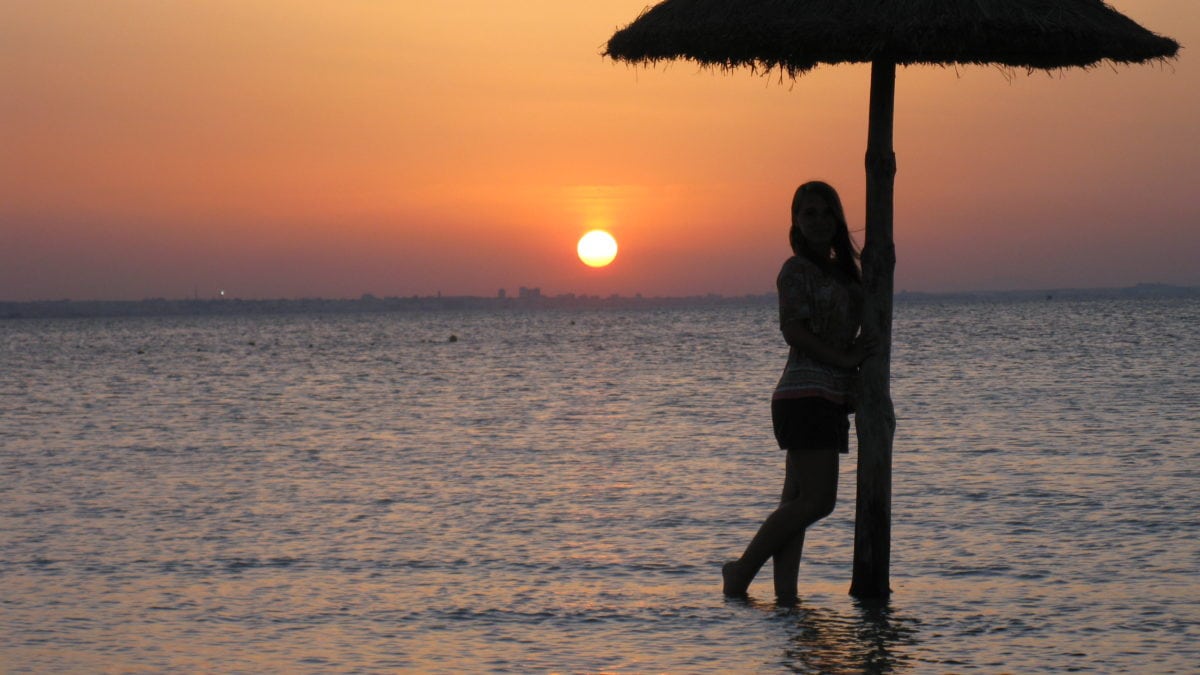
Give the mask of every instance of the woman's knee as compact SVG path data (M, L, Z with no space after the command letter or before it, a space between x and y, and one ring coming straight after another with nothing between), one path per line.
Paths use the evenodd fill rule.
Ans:
M801 492L792 499L784 502L780 508L786 511L791 519L804 522L806 526L831 514L836 506L836 491L828 491L818 490L816 491Z
M814 522L831 514L836 506L838 476L839 454L832 449L828 451L801 453L789 453L788 480L785 481L785 500L788 495L786 488L791 487L793 501L797 502L798 509L803 511L806 520Z
M812 507L812 511L814 515L814 521L822 519L832 514L836 506L836 491L831 491L827 493L814 495Z

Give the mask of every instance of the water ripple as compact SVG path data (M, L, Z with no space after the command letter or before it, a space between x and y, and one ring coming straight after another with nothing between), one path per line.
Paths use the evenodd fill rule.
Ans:
M6 671L571 672L1191 672L1200 655L1200 601L1193 578L1200 560L1196 400L1200 400L1199 303L1086 302L898 304L893 389L899 421L895 460L892 603L874 608L847 598L853 524L853 455L842 463L842 503L807 539L800 605L776 606L768 577L754 584L749 601L727 601L718 594L720 562L736 554L777 499L783 457L772 442L767 398L785 356L770 304L660 311L518 312L0 322L0 506L0 607L5 625L0 657Z

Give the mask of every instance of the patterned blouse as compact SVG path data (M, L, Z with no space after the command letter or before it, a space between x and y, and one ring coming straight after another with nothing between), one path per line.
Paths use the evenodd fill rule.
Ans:
M784 263L777 279L781 329L794 322L800 322L819 339L839 349L848 349L859 331L864 293L859 285L844 285L803 256L793 256ZM857 379L855 371L819 362L795 347L791 347L786 365L773 395L773 399L820 397L852 408Z

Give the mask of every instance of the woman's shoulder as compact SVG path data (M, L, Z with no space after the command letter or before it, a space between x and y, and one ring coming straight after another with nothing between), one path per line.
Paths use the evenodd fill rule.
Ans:
M794 255L786 260L783 264L778 277L781 280L785 278L795 278L810 280L814 283L825 284L832 283L849 288L861 286L861 282L848 277L832 263L828 267L824 267L803 255Z
M817 265L806 257L801 255L793 255L783 262L779 275L780 278L795 276L807 277L820 276L824 274Z
M781 272L792 272L816 270L816 265L806 257L801 255L793 255L785 260L781 267Z
M820 271L812 262L803 256L793 256L784 261L776 280L776 286L782 296L803 295L808 293L810 289L819 284Z

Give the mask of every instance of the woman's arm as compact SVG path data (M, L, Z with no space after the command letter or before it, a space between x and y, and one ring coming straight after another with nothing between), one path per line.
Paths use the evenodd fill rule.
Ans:
M848 350L839 349L826 343L805 327L802 322L792 321L781 328L785 340L789 346L796 348L817 361L849 370L855 368L874 352L875 340L861 336L853 342Z

